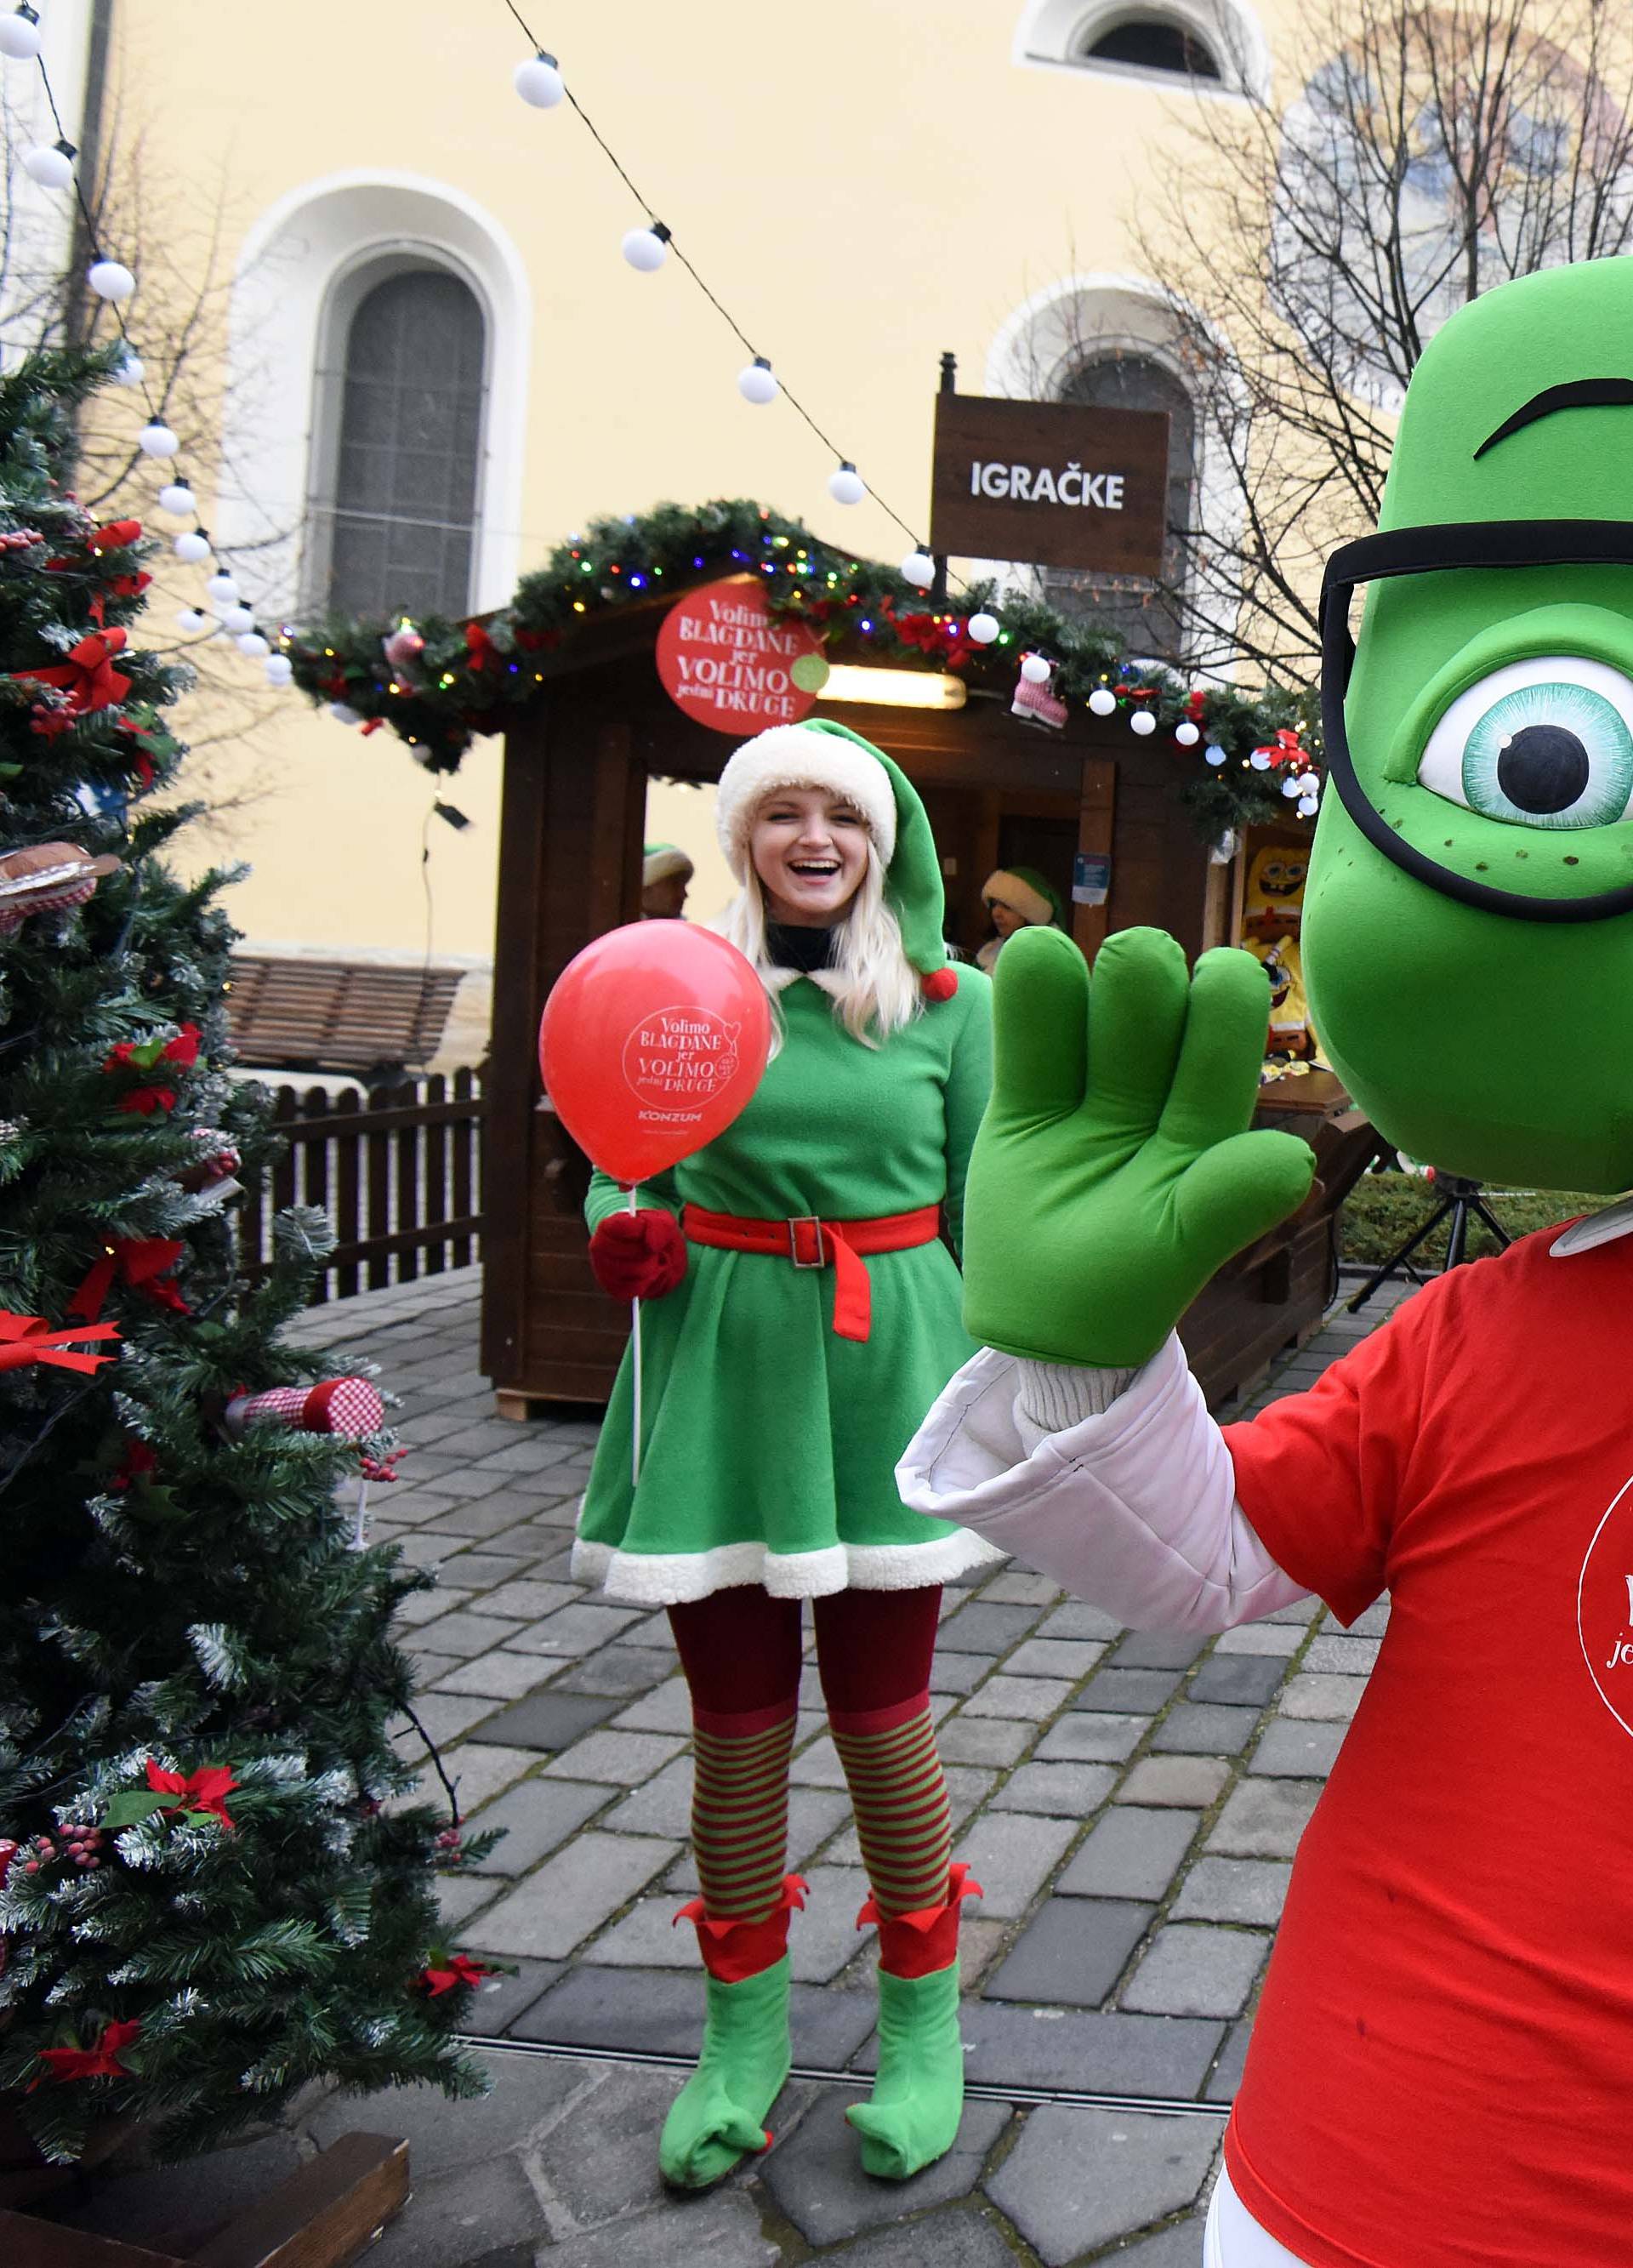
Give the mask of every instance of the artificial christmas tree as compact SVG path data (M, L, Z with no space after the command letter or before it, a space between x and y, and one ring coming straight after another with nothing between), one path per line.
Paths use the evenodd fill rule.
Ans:
M436 1923L434 1867L449 1860L446 1814L398 1803L416 1771L386 1738L412 1688L389 1627L397 1603L425 1580L388 1549L359 1551L336 1484L390 1454L387 1438L256 1418L255 1395L321 1384L325 1366L278 1344L330 1233L320 1215L286 1215L265 1278L246 1281L234 1256L232 1175L263 1167L272 1140L257 1093L228 1079L224 1000L232 932L216 902L224 874L184 887L157 856L188 814L165 800L181 753L162 717L183 679L132 641L146 578L137 522L96 523L70 497L73 418L119 357L115 350L39 355L0 379L0 2096L48 2159L76 2159L107 2121L143 2121L166 2155L192 2151L271 2112L313 2078L367 2088L429 2080L460 2095L483 2085L452 2039L478 1972L450 1955ZM343 1397L378 1425L378 1396Z

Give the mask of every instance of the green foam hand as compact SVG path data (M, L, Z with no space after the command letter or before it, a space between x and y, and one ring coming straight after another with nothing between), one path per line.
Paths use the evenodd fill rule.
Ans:
M1298 1136L1250 1128L1269 1018L1268 979L1253 956L1227 947L1202 955L1190 979L1179 943L1154 928L1120 931L1100 947L1092 970L1063 932L1031 927L1006 943L995 971L995 1086L971 1159L964 1213L965 1323L972 1336L1003 1351L1041 1360L1109 1368L1136 1367L1152 1356L1215 1270L1302 1204L1313 1182L1313 1152Z

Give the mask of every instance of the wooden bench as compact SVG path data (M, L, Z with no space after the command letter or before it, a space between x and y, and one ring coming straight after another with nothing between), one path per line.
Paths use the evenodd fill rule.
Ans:
M425 1064L438 1052L463 972L457 968L403 966L301 957L243 954L233 957L227 1006L233 1044L243 1061L254 1066L293 1066L350 1072Z

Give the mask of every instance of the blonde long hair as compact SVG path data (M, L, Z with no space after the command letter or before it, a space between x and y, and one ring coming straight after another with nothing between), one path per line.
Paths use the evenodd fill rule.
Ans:
M906 956L899 920L885 897L885 873L870 835L865 872L856 893L835 929L832 965L813 977L833 996L835 1015L852 1037L865 1046L876 1047L923 1013L924 1001L920 979ZM776 1027L773 1052L781 1045L782 1032L777 997L789 977L769 958L764 887L750 857L745 886L714 926L750 961L771 999Z

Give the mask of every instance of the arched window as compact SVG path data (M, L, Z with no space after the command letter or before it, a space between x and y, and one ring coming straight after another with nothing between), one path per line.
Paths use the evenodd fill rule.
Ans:
M1219 63L1210 47L1183 22L1164 15L1143 11L1092 32L1080 52L1085 60L1217 81L1222 76Z
M486 329L482 309L469 285L445 268L400 264L354 293L349 314L336 308L339 359L327 374L332 446L318 456L328 459L327 497L317 497L314 558L327 560L321 594L331 610L350 615L459 614L470 606L485 384Z
M1167 411L1169 417L1168 539L1166 545L1162 584L1131 577L1098 578L1072 571L1049 570L1044 578L1046 596L1062 613L1090 617L1122 633L1133 654L1172 658L1181 653L1181 625L1170 593L1182 577L1182 551L1174 532L1190 525L1195 476L1196 444L1195 407L1181 379L1152 356L1132 350L1099 352L1079 364L1055 389L1058 400L1088 406Z

